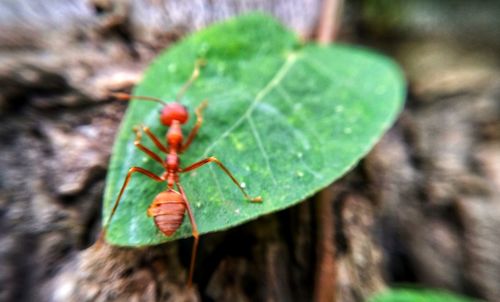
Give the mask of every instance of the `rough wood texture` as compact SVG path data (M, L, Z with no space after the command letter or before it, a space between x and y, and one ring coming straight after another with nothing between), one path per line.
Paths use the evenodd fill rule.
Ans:
M99 229L101 199L107 163L116 130L127 105L108 100L108 91L129 88L140 78L142 69L157 51L184 34L221 18L257 8L272 12L305 36L313 32L320 5L317 1L256 1L229 0L212 2L137 1L123 2L105 1L35 1L19 0L0 3L0 214L0 301L310 301L318 282L335 288L337 301L361 301L391 281L418 282L425 285L442 287L500 302L500 231L500 80L499 60L495 52L478 51L462 44L445 40L410 43L389 41L390 50L402 63L409 76L411 92L407 106L397 124L358 167L330 189L331 209L335 216L334 236L317 234L317 205L315 197L297 206L230 230L202 237L195 276L196 288L188 290L184 288L192 243L189 239L144 249L124 249L104 245L90 247ZM317 254L318 238L333 237L336 253L336 278L316 280L319 271L330 259ZM355 39L355 25L347 22L345 32Z

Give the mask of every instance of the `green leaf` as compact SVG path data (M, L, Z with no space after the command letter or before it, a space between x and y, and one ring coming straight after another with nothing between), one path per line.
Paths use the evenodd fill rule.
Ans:
M182 167L209 156L218 157L253 196L262 195L262 204L250 203L244 199L239 190L217 166L210 164L190 173L180 175L201 234L224 229L296 204L339 178L356 164L373 146L394 121L402 106L405 93L404 81L398 66L389 59L360 48L341 45L322 47L313 44L302 45L296 36L270 17L258 14L252 14L210 27L187 38L158 57L147 70L141 83L136 88L133 94L157 97L171 101L191 73L196 58L204 58L207 62L199 78L189 90L182 101L191 111L205 98L209 104L204 113L204 123L189 150L182 155ZM151 218L147 217L146 211L153 198L166 187L139 174L133 176L107 232L108 243L124 246L138 246L155 244L192 235L188 218L172 237L168 238L157 230ZM103 217L108 217L128 169L133 166L141 166L159 175L163 172L161 165L150 160L133 145L134 135L131 129L134 125L145 124L163 139L167 129L159 123L159 103L133 101L126 114L114 147L105 190ZM186 136L194 122L193 117L184 130ZM143 137L144 144L156 150L147 137Z
M369 300L369 302L469 302L478 301L472 299L452 294L445 291L440 290L422 289L410 289L391 289L376 295Z

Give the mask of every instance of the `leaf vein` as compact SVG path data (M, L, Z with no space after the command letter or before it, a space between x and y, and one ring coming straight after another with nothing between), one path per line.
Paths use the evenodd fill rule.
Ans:
M259 134L251 117L252 116L247 116L247 120L250 126L253 135L256 141L260 151L263 157L272 179L274 184L277 185L277 182L272 169L270 163L269 157L265 149Z
M213 179L217 189L220 196L221 200L224 200L224 195L222 191L222 188L219 182L213 169L213 166L211 166L209 167L212 178Z
M309 132L310 134L318 143L322 141L320 137L317 135L317 131L316 130L311 128L310 126L310 122L305 121L301 115L298 115L298 119L302 122L302 126L306 128ZM292 113L293 111L293 103L289 94L280 86L279 85L276 89L276 90L283 98L285 102L286 103L291 107ZM323 174L317 172L306 163L303 158L299 158L304 167L306 171L313 175L315 177L319 179L321 179L324 177ZM323 156L321 156L321 162L325 162ZM322 149L320 149L320 153L323 155ZM323 164L319 165L323 167Z
M337 88L341 89L347 87L352 94L358 98L363 100L366 96L359 94L357 89L356 84L349 80L349 77L342 79L340 77L336 77L328 70L326 70L322 63L312 58L308 58L303 61L309 64L312 68L320 74L327 78L333 83L338 82Z
M290 53L282 66L278 70L269 83L256 94L255 98L251 101L250 105L244 114L237 120L225 131L210 144L205 150L203 154L204 157L208 156L209 152L213 150L216 145L223 139L226 137L246 119L251 113L254 109L257 103L259 102L276 87L277 87L290 70L299 57L297 53Z
M302 116L303 115L298 115L298 120L299 118L302 123L302 124L310 133L310 135L314 137L317 141L317 142L321 142L322 141L317 134L316 130L311 128L310 125L310 121L306 121ZM292 112L293 114L293 106L294 104L289 94L280 86L279 85L276 89L276 90L283 98L286 103L291 107Z

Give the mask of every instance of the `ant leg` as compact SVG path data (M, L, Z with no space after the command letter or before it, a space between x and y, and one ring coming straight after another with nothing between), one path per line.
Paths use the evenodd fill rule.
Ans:
M150 127L142 126L142 129L148 136L153 142L156 146L158 148L163 152L168 154L168 148L162 144L158 138L156 137L154 133L153 134L149 128Z
M262 202L262 198L260 196L253 198L248 195L244 189L232 174L217 158L213 157L209 157L193 164L183 169L180 169L179 172L182 173L188 172L196 169L208 163L213 162L215 163L227 174L240 190L243 194L246 199L252 202Z
M180 151L181 152L185 151L190 145L194 138L198 132L199 128L200 128L203 121L202 112L206 107L209 103L205 100L196 108L195 113L197 118L196 122L188 136L185 143L181 146Z
M128 184L133 173L137 172L143 174L148 177L158 182L166 181L163 177L160 177L149 171L145 169L138 167L131 167L128 172L124 182L121 188L118 196L113 207L109 217L103 227L97 241L99 243L104 241L104 237L107 229L117 208L123 194Z
M192 234L194 238L194 242L193 243L189 274L187 286L191 288L193 276L196 256L199 239L199 235L195 219L188 201L183 188L178 181L176 184L183 198L186 205L188 214L192 228Z
M135 137L134 145L139 149L148 155L154 160L162 165L164 164L161 158L155 153L154 152L143 145L141 143L142 134L140 130L138 127L134 127L133 130L136 134L136 139Z
M175 102L179 102L187 90L198 77L200 72L200 67L204 66L205 65L205 61L201 59L197 59L199 60L196 60L194 69L189 79L188 80L182 87L179 91L176 97Z

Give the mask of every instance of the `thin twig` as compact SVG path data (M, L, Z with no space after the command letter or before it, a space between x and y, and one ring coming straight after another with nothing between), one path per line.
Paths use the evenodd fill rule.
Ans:
M336 289L336 265L335 256L336 252L335 239L335 220L332 203L335 197L334 188L331 186L321 191L318 196L316 211L317 227L317 245L316 243L317 257L314 296L314 302L331 302L335 301Z
M332 206L334 198L334 188L331 186L319 192L318 198L316 215L317 223L317 258L315 282L314 297L314 302L334 302L336 297L336 287L337 271L335 255L336 254L335 237L335 218ZM318 44L327 45L336 39L341 23L341 14L343 6L343 0L324 0L323 3L316 37Z
M336 40L339 30L341 23L341 14L343 6L343 0L324 0L321 11L320 16L317 34L317 42L324 45L327 45Z

